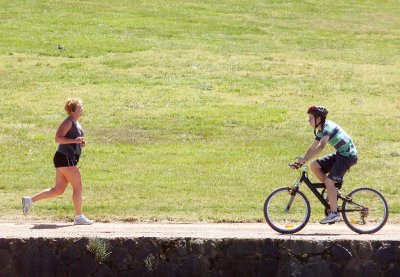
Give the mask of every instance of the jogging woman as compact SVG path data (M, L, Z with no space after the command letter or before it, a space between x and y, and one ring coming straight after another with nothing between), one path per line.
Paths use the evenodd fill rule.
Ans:
M41 200L54 197L63 194L68 184L71 183L73 190L73 200L75 211L74 224L81 225L89 225L95 222L85 217L82 212L82 180L80 170L77 166L81 154L82 148L86 142L84 138L84 133L81 126L78 121L82 114L82 103L80 99L76 98L67 100L64 108L68 115L68 116L60 125L55 136L55 140L59 145L53 159L56 170L56 183L55 187L47 189L31 197L22 197L23 214L26 215L34 203Z

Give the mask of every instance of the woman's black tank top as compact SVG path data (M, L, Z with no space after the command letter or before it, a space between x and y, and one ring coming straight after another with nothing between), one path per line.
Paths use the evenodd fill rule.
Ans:
M74 143L72 144L59 144L57 151L65 155L69 155L69 156L73 157L76 155L80 155L82 150L82 146L83 145ZM66 119L69 120L73 123L72 124L71 128L65 136L65 138L71 139L75 139L78 137L83 137L84 135L82 128L78 127L78 124L69 118Z

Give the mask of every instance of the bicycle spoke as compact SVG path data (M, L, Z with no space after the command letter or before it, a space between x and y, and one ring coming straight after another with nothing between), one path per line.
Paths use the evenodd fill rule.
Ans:
M383 196L375 190L370 188L359 188L349 194L352 200L343 202L342 209L343 217L346 224L354 231L360 233L372 233L378 231L386 222L388 215L388 211L387 204Z
M302 193L298 192L293 195L289 194L289 188L280 188L271 193L271 194L267 199L264 206L264 214L266 218L268 224L275 230L282 233L293 233L298 231L305 226L309 218L309 204L305 197Z

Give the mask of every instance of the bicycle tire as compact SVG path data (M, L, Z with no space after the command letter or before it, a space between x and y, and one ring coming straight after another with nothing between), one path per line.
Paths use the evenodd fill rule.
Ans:
M283 234L290 234L298 232L305 227L309 220L311 212L310 204L306 196L301 191L297 191L293 197L289 192L292 188L288 187L281 187L270 193L264 204L264 216L269 226L276 231ZM286 209L291 198L293 200L289 210Z
M350 192L347 196L351 198L351 202L347 200L342 203L342 214L345 224L353 231L360 234L371 234L378 231L386 224L389 214L388 205L383 195L377 190L367 187L361 187ZM358 208L358 205L362 206L364 208Z

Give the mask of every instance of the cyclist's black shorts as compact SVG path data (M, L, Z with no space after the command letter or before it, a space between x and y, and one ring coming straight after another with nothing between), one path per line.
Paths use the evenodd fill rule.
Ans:
M321 168L324 173L329 173L327 177L337 183L343 183L343 179L345 174L351 167L357 163L358 158L355 156L345 157L337 153L333 153L317 159L317 161Z
M61 167L68 167L75 166L78 164L79 160L79 155L76 155L72 157L69 155L65 155L59 152L56 152L53 159L54 165L56 168Z

